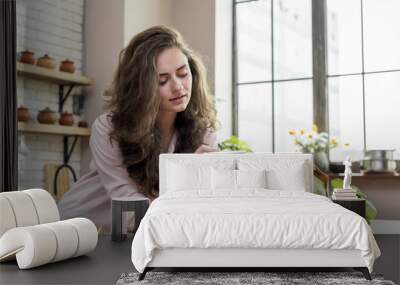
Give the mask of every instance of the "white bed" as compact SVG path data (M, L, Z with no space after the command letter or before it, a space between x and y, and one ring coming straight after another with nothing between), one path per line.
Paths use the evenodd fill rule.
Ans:
M138 228L132 244L132 261L137 270L142 273L141 280L149 269L157 267L253 267L352 267L361 269L367 279L372 269L373 263L380 253L369 226L364 219L352 212L332 202L327 198L312 194L312 183L313 167L311 155L301 154L162 154L160 158L160 197L153 202Z

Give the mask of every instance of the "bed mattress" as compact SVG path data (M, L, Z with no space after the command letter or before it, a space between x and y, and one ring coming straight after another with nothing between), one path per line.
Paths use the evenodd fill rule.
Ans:
M201 192L194 190L190 191L166 193L154 201L143 219L137 231L132 244L132 261L136 269L140 272L151 262L156 250L171 249L293 249L359 250L366 266L371 272L375 258L379 256L380 252L369 226L362 217L332 202L327 198L306 192L262 189L243 189L239 191L231 191L227 190L216 193Z

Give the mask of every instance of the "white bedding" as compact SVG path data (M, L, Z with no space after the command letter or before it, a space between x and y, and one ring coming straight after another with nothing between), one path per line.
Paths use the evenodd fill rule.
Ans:
M379 256L380 252L369 226L362 217L332 202L328 198L305 192L258 189L243 189L239 191L220 191L216 192L192 191L166 193L154 201L143 219L134 238L132 245L132 261L136 269L141 273L152 258L155 249L175 248L270 248L279 249L283 248L296 249L360 249L360 253L371 273L374 261Z

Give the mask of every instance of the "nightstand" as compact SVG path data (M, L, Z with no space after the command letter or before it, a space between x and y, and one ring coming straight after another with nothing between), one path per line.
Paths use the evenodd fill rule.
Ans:
M354 212L365 218L365 213L366 203L365 199L351 200L336 200L332 199L333 202L340 205L345 208Z

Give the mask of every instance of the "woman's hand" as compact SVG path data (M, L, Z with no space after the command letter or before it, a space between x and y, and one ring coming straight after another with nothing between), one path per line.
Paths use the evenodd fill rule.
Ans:
M218 152L219 150L210 146L206 144L201 144L197 149L195 152L197 154L212 152Z

